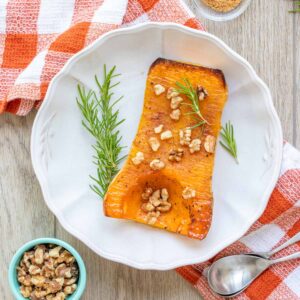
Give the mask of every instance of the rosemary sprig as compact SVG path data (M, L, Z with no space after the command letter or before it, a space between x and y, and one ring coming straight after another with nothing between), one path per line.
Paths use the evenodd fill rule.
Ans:
M294 9L289 11L289 13L296 13L300 12L300 1L295 1L293 2L294 4L295 9L294 7Z
M240 163L238 162L237 153L237 147L234 135L234 131L233 126L230 121L228 121L225 126L225 129L223 126L220 133L223 140L224 141L220 141L220 143L223 147L226 150L234 157L237 163Z
M121 74L115 74L116 67L115 66L107 72L105 64L104 67L104 78L102 84L95 74L95 80L99 90L97 94L93 89L86 92L85 87L77 85L79 98L75 98L83 116L82 124L95 139L96 141L92 148L95 149L94 162L97 167L97 178L90 175L90 178L96 183L90 185L90 188L102 198L103 198L111 181L119 170L118 165L124 157L120 157L120 153L123 148L120 144L122 138L118 129L119 125L124 122L124 119L120 120L119 117L119 110L115 110L114 106L123 98L121 97L113 101L112 99L114 94L111 90L120 83L112 83L113 79Z
M192 111L186 114L193 115L195 115L199 120L200 118L200 122L193 126L192 128L197 128L195 127L201 126L208 123L206 119L203 116L200 109L200 103L197 91L197 89L193 87L190 81L186 78L183 79L184 83L178 82L176 82L177 87L177 92L179 93L187 96L191 103L183 103L180 105L185 105L191 107Z

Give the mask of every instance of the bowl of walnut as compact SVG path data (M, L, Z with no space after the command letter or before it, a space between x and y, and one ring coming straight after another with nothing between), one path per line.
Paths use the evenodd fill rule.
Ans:
M20 300L28 299L35 300L76 300L80 299L84 291L86 284L86 271L84 263L80 255L72 246L61 240L53 238L42 238L28 242L19 249L13 257L9 267L9 283L15 299Z

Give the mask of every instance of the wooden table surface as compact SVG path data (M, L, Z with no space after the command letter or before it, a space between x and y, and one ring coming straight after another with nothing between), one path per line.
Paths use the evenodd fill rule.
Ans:
M14 252L26 241L39 237L54 236L67 241L76 247L82 255L88 271L87 289L83 299L88 300L114 300L118 299L139 300L160 300L164 299L181 300L201 299L196 291L173 271L164 272L148 271L140 271L109 261L97 256L83 244L64 230L46 206L37 180L32 168L30 156L30 135L35 112L26 117L17 117L9 115L0 115L0 234L1 238L0 251L0 300L13 299L8 286L7 275L8 265ZM239 18L226 23L217 23L204 20L199 16L208 30L222 39L251 63L262 78L269 86L273 95L274 102L282 123L285 139L300 147L300 87L297 83L300 78L300 51L296 51L300 45L300 29L297 25L300 21L300 15L289 14L288 10L292 8L292 0L253 0L248 10Z

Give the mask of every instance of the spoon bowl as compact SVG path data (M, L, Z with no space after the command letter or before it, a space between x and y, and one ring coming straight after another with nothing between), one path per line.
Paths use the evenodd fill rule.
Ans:
M224 297L231 297L241 293L245 289L262 273L269 267L274 264L300 258L300 252L297 252L290 255L276 259L271 260L257 255L244 254L228 256L220 259L213 263L206 273L209 285L214 292ZM282 246L278 248L282 248Z
M208 283L215 293L219 294L223 296L231 296L242 291L247 287L262 273L271 265L271 261L257 256L243 254L239 255L228 256L220 259L213 263L209 269L207 275Z
M211 289L217 294L223 297L233 297L241 293L262 273L269 267L274 264L300 258L300 251L287 256L271 260L269 258L283 249L295 243L300 241L300 232L273 250L266 252L260 252L236 255L224 257L216 261L209 267L204 270L203 273L206 278Z

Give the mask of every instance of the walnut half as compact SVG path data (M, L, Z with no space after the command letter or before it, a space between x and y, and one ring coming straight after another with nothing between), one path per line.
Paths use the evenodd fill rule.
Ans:
M181 160L184 154L184 150L181 148L177 148L179 149L172 149L169 153L169 158L168 156L169 161L176 162L182 161Z

